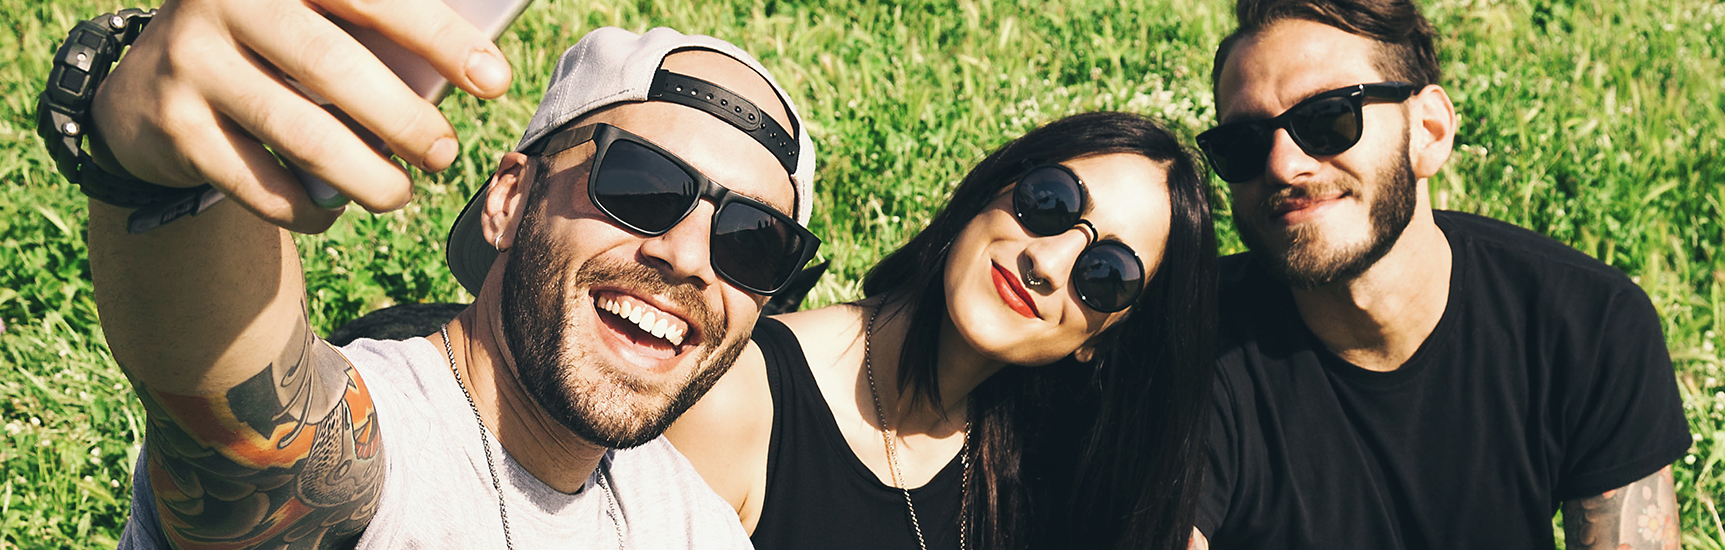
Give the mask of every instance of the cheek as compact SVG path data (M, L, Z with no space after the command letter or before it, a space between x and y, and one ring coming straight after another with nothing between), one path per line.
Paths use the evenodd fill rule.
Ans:
M969 267L977 262L982 261L983 249L986 243L984 224L978 218L972 221L960 232L948 249L942 268L942 276L947 288L952 289L964 279L964 274L970 271Z
M722 341L726 343L739 339L751 329L758 320L762 308L769 298L743 291L725 284L721 292L721 303L723 315L725 336Z

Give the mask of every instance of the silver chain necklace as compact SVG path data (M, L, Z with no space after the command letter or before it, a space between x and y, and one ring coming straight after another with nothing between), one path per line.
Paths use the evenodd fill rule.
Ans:
M877 306L871 310L868 323L865 327L865 350L864 365L874 406L881 428L881 432L887 452L889 465L892 469L895 483L903 494L914 532L917 538L920 550L928 550L915 509L896 456L896 430L888 428L872 368L872 330L881 306ZM966 533L968 522L968 482L970 475L968 456L968 439L970 432L970 424L967 418L964 434L964 442L959 455L962 471L960 501L959 550L967 550Z
M464 381L457 367L446 324L440 330L452 372L473 413L477 423L489 473L498 498L498 505L506 549L513 550L505 499L489 445L489 436L475 402ZM610 518L617 536L619 550L624 548L624 536L620 523L615 496L607 481L607 469L602 461L597 478L597 483L605 495L607 502L606 514Z

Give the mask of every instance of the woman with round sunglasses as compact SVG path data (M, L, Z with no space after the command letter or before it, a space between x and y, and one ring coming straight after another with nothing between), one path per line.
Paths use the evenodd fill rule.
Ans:
M952 549L1051 547L1094 548L1185 548L1200 484L1203 425L1213 369L1215 250L1207 193L1194 161L1171 134L1146 118L1117 112L1071 116L1030 132L993 152L971 171L930 225L867 274L862 301L763 319L732 370L666 434L720 494L733 503L758 548Z

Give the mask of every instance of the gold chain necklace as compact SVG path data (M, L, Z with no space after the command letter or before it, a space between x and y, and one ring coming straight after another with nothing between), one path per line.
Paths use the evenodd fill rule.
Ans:
M446 324L440 329L450 366L458 384L468 402L478 424L480 439L485 456L489 474L498 497L498 505L506 549L513 550L512 539L510 531L504 496L488 442L488 433L475 403L456 365L451 342L449 338ZM615 496L606 479L608 469L602 461L597 478L597 483L601 488L607 500L606 514L610 518L617 536L619 550L625 547L625 539L621 526Z
M884 411L880 401L872 367L872 330L881 306L876 306L871 311L865 330L865 350L864 365L874 406L881 428L881 432L894 478L894 483L902 492L920 550L928 550L915 509L896 456L896 430L888 428ZM967 550L966 533L968 522L967 508L968 504L967 496L969 475L968 448L968 438L970 431L970 424L967 418L964 434L964 442L959 454L962 471L960 501L959 550Z

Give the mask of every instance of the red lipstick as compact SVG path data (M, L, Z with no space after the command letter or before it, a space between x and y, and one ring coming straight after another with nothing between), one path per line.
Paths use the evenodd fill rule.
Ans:
M998 264L992 264L992 281L1003 302L1016 312L1028 318L1035 319L1040 318L1033 301L1027 290L1021 286L1017 277Z

